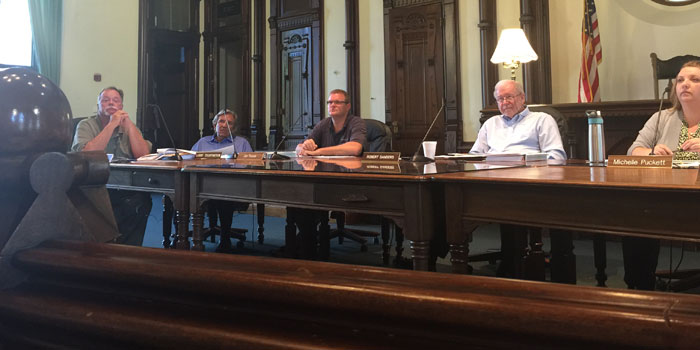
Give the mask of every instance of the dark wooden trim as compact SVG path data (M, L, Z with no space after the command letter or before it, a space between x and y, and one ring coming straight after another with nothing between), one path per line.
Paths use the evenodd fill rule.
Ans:
M266 126L265 119L266 114L265 99L266 76L265 63L266 48L265 43L265 30L266 26L265 13L265 1L253 1L254 11L254 28L253 33L254 49L254 53L252 57L254 73L253 74L254 78L253 103L255 112L255 116L253 122L256 132L255 142L253 146L256 150L264 148L267 143L267 139L265 135Z
M138 73L137 109L136 124L140 130L144 130L144 123L143 108L148 104L148 78L149 74L147 61L148 59L147 43L148 27L148 15L149 7L148 0L139 0L139 23L138 46L138 62L137 67Z
M314 45L314 57L313 64L315 80L313 81L314 91L312 104L314 125L325 117L326 95L325 79L324 42L324 18L323 14L324 4L324 0L317 0L318 2L314 8L316 14L319 18L312 23L312 45Z
M281 16L282 0L270 1L270 16L268 20L270 28L270 51L271 61L270 75L271 81L270 98L270 139L268 143L269 149L275 146L283 135L279 129L282 124L282 85L278 79L282 68L281 59L281 32L307 26L311 26L312 38L312 49L313 55L311 64L314 78L313 84L312 111L313 124L318 122L324 117L325 103L325 86L323 76L325 70L323 56L323 0L309 0L310 9L288 13L288 17ZM277 135L274 139L271 135Z
M493 88L499 79L498 74L498 66L490 62L490 58L496 47L498 38L497 25L496 0L479 0L479 20L481 52L481 57L482 107L485 108L489 106L496 106L496 101L492 94Z
M526 100L530 103L552 103L552 95L551 61L550 40L549 15L549 0L521 0L520 3L521 14L520 19L521 25L530 43L534 50L538 55L538 60L526 63L522 65L523 77L526 94Z
M269 42L270 48L270 86L269 90L270 98L270 133L268 145L268 149L273 149L278 142L278 138L282 136L276 133L281 125L281 85L279 80L279 76L281 68L281 61L280 52L281 48L280 37L280 31L278 28L279 2L276 0L274 1L269 1L270 11L270 16L268 19L270 34Z
M442 0L443 19L444 74L445 124L444 137L445 141L444 152L456 152L459 144L462 139L462 114L460 108L459 98L460 94L460 86L459 82L460 70L459 59L460 55L459 46L459 36L458 3L454 0Z
M694 295L641 292L450 274L444 274L286 259L167 250L72 241L48 241L40 246L15 253L13 267L30 276L22 285L0 292L0 340L9 348L220 348L223 343L229 348L326 348L437 349L454 348L525 349L693 349L700 341L700 304ZM353 331L345 331L350 324Z
M251 137L251 126L254 122L251 119L252 104L251 99L257 92L245 87L249 87L253 76L251 72L254 67L251 51L252 32L250 8L252 0L241 0L241 22L234 26L221 28L217 27L218 18L214 0L205 0L205 30L202 34L204 39L204 53L206 57L204 75L206 79L204 86L204 112L203 135L210 135L214 132L210 121L222 106L219 102L219 81L220 65L219 58L216 52L220 43L230 38L240 38L242 51L240 68L238 67L241 79L239 83L241 90L241 101L244 101L241 106L224 106L232 109L240 115L237 121L238 134L245 137Z
M359 45L359 7L358 0L345 0L346 20L346 40L344 44L346 51L347 75L347 91L350 95L351 99L351 113L354 115L361 115L360 80L361 82L360 71L360 61L359 56L360 52Z
M391 81L389 64L393 56L388 45L390 41L389 34L389 12L392 8L439 3L442 7L443 53L443 93L445 105L444 116L444 152L455 152L461 147L462 139L462 111L459 99L460 93L460 67L458 2L453 0L384 0L384 20L385 52L385 81L386 109L385 117L387 122L392 122L391 113L391 88L387 82Z
M215 104L215 96L217 76L217 62L218 58L213 54L215 37L213 29L215 19L214 12L216 9L213 4L213 0L204 0L204 14L205 26L202 34L204 50L204 66L203 103L203 121L202 134L207 135L212 129L210 122L215 112L213 111Z

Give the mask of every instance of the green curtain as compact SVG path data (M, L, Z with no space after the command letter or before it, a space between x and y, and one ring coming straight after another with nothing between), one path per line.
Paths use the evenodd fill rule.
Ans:
M63 0L28 0L31 25L33 37L33 49L35 62L32 63L40 73L52 81L58 86L60 82L60 64L61 56Z

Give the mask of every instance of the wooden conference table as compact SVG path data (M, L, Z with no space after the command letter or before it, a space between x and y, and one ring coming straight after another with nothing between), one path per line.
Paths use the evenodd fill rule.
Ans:
M172 198L177 218L178 248L190 248L187 236L188 213L192 213L194 249L202 250L202 203L211 199L233 200L305 208L352 211L385 215L401 221L406 238L411 241L415 269L428 269L430 242L435 236L434 228L444 206L447 241L450 247L454 272L466 272L469 235L476 224L487 222L505 223L622 235L630 235L700 242L700 230L680 217L695 211L700 200L700 186L697 169L642 169L556 165L485 170L480 168L500 166L481 163L459 163L452 161L441 161L427 165L402 161L397 167L382 168L365 164L354 158L246 162L226 160L209 160L153 162L136 162L129 164L112 164L108 187L162 193ZM164 244L169 242L164 230Z
M572 230L700 242L700 229L686 218L693 218L700 207L700 186L697 169L647 169L578 166L551 166L530 167L462 173L438 174L433 177L435 182L443 184L445 193L447 236L455 272L466 272L469 235L475 224L485 222L505 223Z
M162 193L172 200L177 219L176 232L178 249L190 249L187 237L187 214L191 213L193 228L193 249L203 250L202 240L203 202L214 199L258 203L304 208L347 211L378 214L388 216L400 222L405 236L411 243L415 269L428 270L430 242L435 235L436 209L444 203L431 176L436 173L471 171L485 167L498 168L504 165L494 165L448 162L433 163L428 165L403 161L397 164L362 163L359 158L299 158L291 160L271 161L200 160L182 161L152 161L112 164L108 188ZM169 248L169 222L164 218L164 246Z

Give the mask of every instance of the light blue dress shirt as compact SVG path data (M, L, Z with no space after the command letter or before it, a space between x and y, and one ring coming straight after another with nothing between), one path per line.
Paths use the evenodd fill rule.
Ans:
M215 151L227 147L231 146L233 143L236 153L244 152L253 152L252 148L248 142L245 138L239 136L235 136L233 142L232 142L230 138L226 138L219 142L215 139L214 135L204 137L197 141L192 147L191 151L199 151L203 152L210 151Z
M477 138L470 152L483 154L490 153L532 153L543 152L548 154L548 158L563 160L567 158L556 122L551 115L540 112L532 112L526 107L523 111L512 118L508 118L503 115L495 116L487 120L481 128Z

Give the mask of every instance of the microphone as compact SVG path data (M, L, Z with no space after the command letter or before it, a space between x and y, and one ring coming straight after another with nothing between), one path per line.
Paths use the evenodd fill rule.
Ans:
M182 161L182 157L180 155L176 146L173 138L168 127L164 117L160 108L157 104L147 104L146 107L150 107L154 109L155 113L154 114L158 115L164 126L172 146L175 152L175 156L177 161ZM156 119L156 123L158 123L157 120L159 119Z
M672 82L669 78L669 81L660 98L657 120L653 141L650 154L648 155L655 155L654 153L654 149L658 141L657 135L658 135L659 122L661 118L661 112L663 107L664 95L665 93L668 98L670 91L672 87Z
M228 159L233 158L233 159L237 158L237 154L234 142L234 138L233 135L232 130L228 121L226 123L228 131L229 131L229 137L232 143L233 151L230 158L228 157L225 158ZM224 117L225 117L226 114L225 114L221 116Z
M419 153L422 147L423 142L425 141L428 135L438 118L444 108L445 104L444 98L442 104L440 108L434 118L426 133L421 141L418 146L416 151L411 159L412 162L434 162L434 160L430 159Z
M286 160L290 159L290 157L283 155L277 153L279 148L283 144L287 137L287 135L283 135L282 139L281 140L276 147L273 153L269 158L269 160Z

